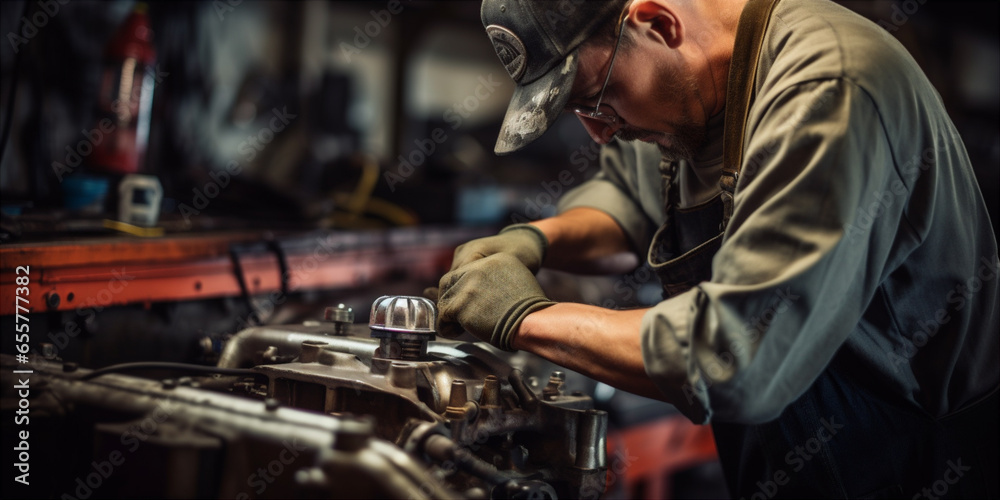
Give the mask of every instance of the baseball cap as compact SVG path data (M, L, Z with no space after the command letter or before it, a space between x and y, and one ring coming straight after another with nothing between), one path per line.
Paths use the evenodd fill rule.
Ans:
M542 135L562 111L568 101L578 65L577 51L580 45L606 22L620 14L627 0L605 1L571 0L484 0L481 9L482 22L498 56L516 85L495 146L495 154L502 155L517 151Z

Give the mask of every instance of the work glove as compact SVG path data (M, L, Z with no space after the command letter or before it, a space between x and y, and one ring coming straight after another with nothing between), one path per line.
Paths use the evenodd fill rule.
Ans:
M556 303L546 297L530 269L511 253L498 253L480 258L457 268L442 277L439 284L440 293L437 301L438 313L438 334L448 338L454 338L461 334L463 328L478 338L504 350L513 351L511 344L515 333L526 316Z
M454 253L450 271L454 271L465 265L485 257L501 253L509 254L514 256L533 273L537 273L544 259L548 245L547 237L535 226L528 224L513 224L502 229L497 235L475 239L457 247ZM429 287L424 290L423 296L436 302L440 294L438 287Z
M451 268L452 271L472 262L495 254L506 253L515 257L533 273L537 273L543 262L548 245L548 240L541 230L531 224L514 224L504 228L496 235L472 240L458 247L455 251Z

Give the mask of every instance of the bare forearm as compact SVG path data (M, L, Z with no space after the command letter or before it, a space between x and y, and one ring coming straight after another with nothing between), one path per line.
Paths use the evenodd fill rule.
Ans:
M638 257L630 249L626 235L616 221L604 212L590 208L575 208L556 216L531 223L544 232L549 243L544 266L549 268L576 273L597 274L624 273L632 270L639 264Z
M640 343L640 325L645 309L621 311L611 310L577 303L560 303L531 314L523 321L513 342L513 347L535 353L555 363L615 387L650 398L665 399L663 395L645 372Z

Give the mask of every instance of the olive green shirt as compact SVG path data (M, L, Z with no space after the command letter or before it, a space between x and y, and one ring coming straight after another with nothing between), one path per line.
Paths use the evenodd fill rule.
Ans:
M823 0L781 0L772 15L759 62L755 99L750 107L733 217L712 265L712 280L652 307L642 319L642 350L647 373L684 414L699 424L712 419L753 424L772 420L809 388L837 352L850 358L859 382L884 397L940 417L996 389L1000 382L997 248L983 200L964 147L938 95L906 50L883 29L840 6ZM560 211L586 206L605 211L621 225L639 255L645 255L654 232L665 220L659 153L654 145L617 141L602 149L600 173L561 199ZM721 160L721 119L711 121L708 145L693 160L680 163L680 207L692 206L717 194Z

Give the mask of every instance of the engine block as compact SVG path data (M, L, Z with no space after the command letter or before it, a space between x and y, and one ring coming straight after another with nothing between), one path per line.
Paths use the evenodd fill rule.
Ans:
M565 394L559 371L538 391L495 350L484 344L433 340L433 311L416 298L402 298L384 308L373 307L371 328L346 323L341 310L328 315L336 322L247 328L228 341L216 368L226 373L151 380L105 370L93 372L55 361L34 362L33 418L58 447L45 446L46 460L62 472L41 483L39 496L81 498L97 497L338 498L598 498L605 490L607 413L593 409L593 400L582 393ZM5 368L17 364L8 356L1 357Z

